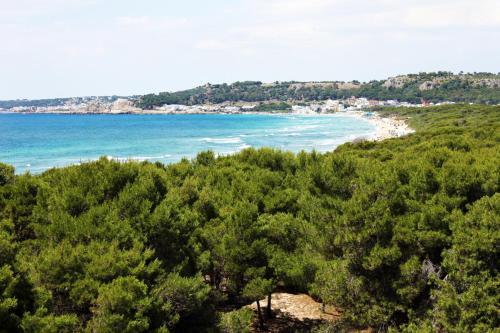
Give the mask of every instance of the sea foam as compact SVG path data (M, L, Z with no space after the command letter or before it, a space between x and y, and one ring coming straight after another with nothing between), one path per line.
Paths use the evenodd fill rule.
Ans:
M224 138L204 138L200 140L204 141L208 143L225 144L237 144L242 142L242 139L239 137L226 137Z

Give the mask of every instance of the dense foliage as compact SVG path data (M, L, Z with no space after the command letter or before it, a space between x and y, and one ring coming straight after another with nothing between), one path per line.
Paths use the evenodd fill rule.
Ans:
M274 112L284 112L291 111L293 106L289 104L284 102L273 102L271 103L263 103L256 106L252 111Z
M289 291L308 292L319 300L343 308L344 325L410 332L490 332L499 327L500 191L500 107L456 105L421 109L388 109L380 112L410 118L410 123L418 132L403 138L346 144L331 153L290 153L267 149L247 149L236 155L216 158L212 152L201 153L192 161L186 160L170 165L102 160L77 166L50 170L42 174L14 176L12 167L0 165L0 332L196 332L220 329L226 332L246 331L250 318L247 310L216 314L221 309L264 298L277 287Z
M146 109L167 104L182 104L187 105L243 101L250 102L273 101L316 101L330 99L344 99L352 96L380 100L397 100L415 103L419 103L423 100L434 102L452 101L457 102L467 102L500 104L500 75L482 73L454 75L448 72L409 74L401 79L401 85L386 85L386 80L374 81L362 84L356 81L346 84L342 82L320 82L316 83L298 82L276 82L272 84L264 84L258 81L237 82L232 84L209 84L193 89L182 91L143 95L138 102L138 106ZM432 89L424 89L420 86L426 82L433 83Z

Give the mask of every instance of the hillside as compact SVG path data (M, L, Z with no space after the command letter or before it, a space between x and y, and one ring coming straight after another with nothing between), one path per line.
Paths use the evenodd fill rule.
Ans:
M428 108L381 109L382 114L406 118L417 132L406 137L376 142L359 142L342 145L335 152L294 154L270 149L247 149L234 155L216 158L212 152L201 152L196 158L169 165L133 162L121 163L103 158L95 162L47 171L40 175L15 175L11 167L0 163L0 332L248 332L252 320L258 322L258 314L244 306L276 292L307 294L331 308L340 309L341 318L333 323L315 322L317 332L372 328L379 332L494 332L500 325L498 314L500 218L500 106L451 105ZM259 303L262 312L267 314L267 304Z
M463 74L454 74L445 72L403 75L384 80L361 83L357 81L347 82L277 82L268 84L256 81L238 82L231 84L211 84L184 91L145 95L140 98L137 105L142 108L146 109L166 104L182 104L187 105L243 101L251 102L268 101L308 101L332 99L344 99L352 96L380 100L388 100L392 99L419 104L423 100L431 102L441 102L445 101L500 104L500 75L487 73Z
M136 106L146 110L167 104L193 105L243 101L248 102L307 102L331 99L345 99L353 96L379 100L398 100L402 102L419 103L423 101L432 102L459 102L489 104L500 104L500 75L489 73L455 74L447 72L438 72L403 75L381 80L362 83L358 81L344 82L340 81L322 82L285 82L263 83L259 81L248 81L229 84L210 84L183 91L167 92L137 96L120 97L116 96L59 98L53 99L0 101L0 109L48 107L57 107L82 104L95 105L105 108L119 99L134 101ZM267 105L262 105L264 112Z

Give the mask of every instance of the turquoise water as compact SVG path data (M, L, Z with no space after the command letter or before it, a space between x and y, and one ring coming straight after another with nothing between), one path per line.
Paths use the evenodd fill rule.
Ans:
M267 146L295 152L316 150L321 152L331 150L340 144L358 137L372 134L376 128L366 121L343 115L320 115L316 116L300 115L137 115L70 115L48 114L0 114L0 161L14 165L18 174L27 171L38 173L50 168L74 164L107 156L121 160L129 159L168 162L177 162L183 157L193 158L199 151L210 150L220 154L230 154L248 147L260 147Z

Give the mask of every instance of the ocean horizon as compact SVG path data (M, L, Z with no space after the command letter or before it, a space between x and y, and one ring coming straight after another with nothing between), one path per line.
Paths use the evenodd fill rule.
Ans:
M263 114L230 114L128 115L118 115L102 114L95 115L35 114L5 114L0 114L0 161L14 166L18 174L26 172L39 173L54 167L62 167L98 159L103 156L121 161L132 160L171 163L179 161L183 158L192 158L202 151L212 150L219 155L233 154L246 148L271 147L296 153L302 150L324 152L333 150L339 145L357 138L372 136L375 132L375 126L366 120L341 114L327 115Z

